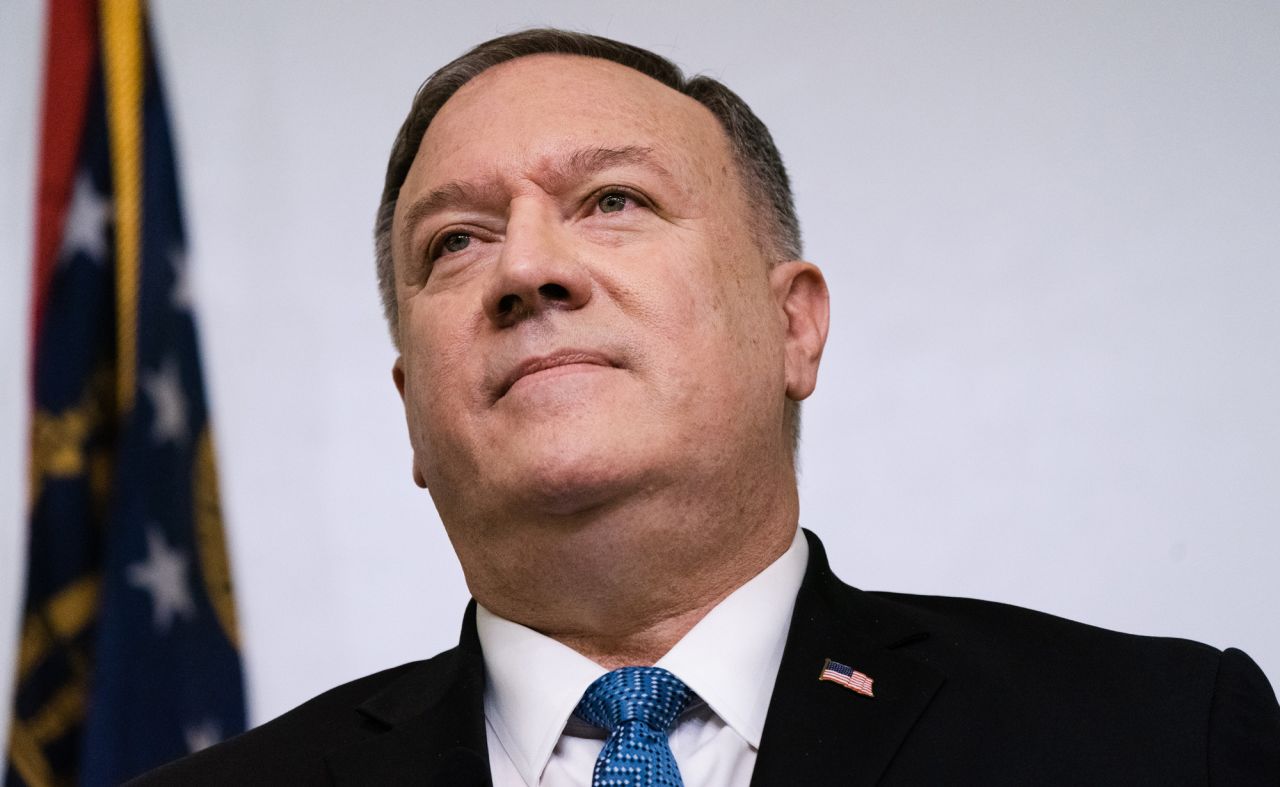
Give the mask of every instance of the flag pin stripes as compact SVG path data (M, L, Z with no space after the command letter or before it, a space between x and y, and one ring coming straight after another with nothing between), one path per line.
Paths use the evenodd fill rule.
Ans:
M843 664L827 658L819 675L819 680L831 681L860 694L873 698L873 679L865 674Z

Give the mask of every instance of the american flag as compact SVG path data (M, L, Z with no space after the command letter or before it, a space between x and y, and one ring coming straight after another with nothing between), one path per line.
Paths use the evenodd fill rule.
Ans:
M861 672L854 670L850 667L827 658L824 662L822 670L819 676L819 680L831 681L869 697L873 697L873 679Z

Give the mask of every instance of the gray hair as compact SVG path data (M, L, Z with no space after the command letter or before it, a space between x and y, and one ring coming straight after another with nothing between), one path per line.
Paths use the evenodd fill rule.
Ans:
M428 127L441 107L458 89L485 70L508 61L537 54L567 54L604 59L638 71L701 103L718 119L727 136L748 198L764 211L766 220L751 222L757 244L778 262L801 258L801 237L788 175L768 129L741 98L716 79L700 75L688 79L672 61L639 47L594 35L540 27L487 40L436 71L419 88L392 147L374 230L378 284L384 312L394 342L399 349L398 312L392 251L392 223L400 191ZM799 436L798 403L789 403L788 418L794 442Z

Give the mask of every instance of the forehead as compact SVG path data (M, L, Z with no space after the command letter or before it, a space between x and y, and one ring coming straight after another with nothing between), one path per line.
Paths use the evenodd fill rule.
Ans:
M700 103L633 69L605 60L569 55L542 54L519 58L488 69L460 88L443 106L427 129L404 187L413 192L432 182L460 176L501 179L534 175L539 167L554 167L557 157L592 146L646 148L690 178L717 170L726 174L731 160L728 141L717 119Z

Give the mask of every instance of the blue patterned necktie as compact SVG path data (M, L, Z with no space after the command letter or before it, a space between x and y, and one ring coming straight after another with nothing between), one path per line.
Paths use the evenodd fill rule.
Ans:
M668 732L691 698L689 688L667 670L655 667L624 667L601 676L588 687L575 711L580 718L610 733L595 765L591 787L683 787L683 782L668 742Z

